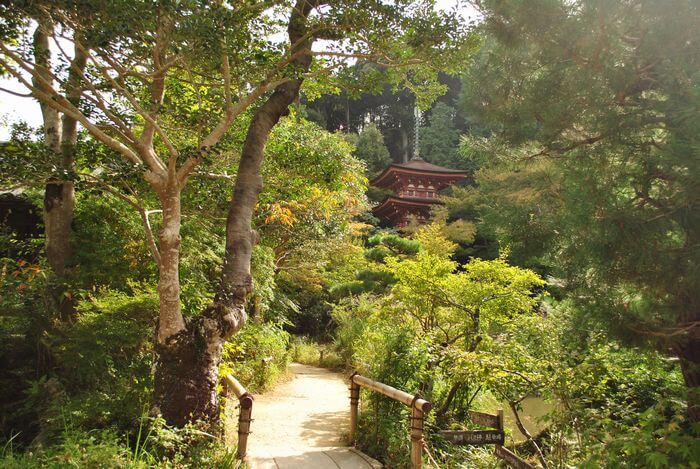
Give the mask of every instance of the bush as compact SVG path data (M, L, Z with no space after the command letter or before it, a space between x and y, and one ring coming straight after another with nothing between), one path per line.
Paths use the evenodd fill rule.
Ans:
M19 437L15 437L14 444L28 444L38 431L39 409L34 402L28 402L27 396L36 385L36 381L54 365L47 332L51 327L51 320L46 299L47 279L42 265L2 257L0 261L0 270L3 274L0 278L0 403L0 438L9 438L19 432Z
M0 330L11 334L0 334L2 349L13 352L0 356L2 397L12 404L3 407L2 426L5 439L20 433L12 442L17 446L49 442L62 432L68 419L77 428L105 428L113 426L123 431L133 428L143 408L151 398L151 342L158 305L154 290L148 289L136 289L133 295L109 290L97 293L77 303L77 311L72 324L50 322L49 316L38 301L34 310L21 304L2 310L6 314L27 309L28 314L11 321L1 321ZM33 284L23 290L35 290Z
M137 212L125 202L98 191L85 191L78 194L74 224L76 228L73 239L75 272L76 282L84 288L101 287L108 287L113 289L128 290L128 283L152 280L156 278L157 268L148 249L143 241L143 226ZM113 220L120 220L115 224Z
M250 322L226 344L225 343L220 371L221 377L231 372L249 391L258 392L268 389L285 370L290 361L289 348L289 334L283 330L280 324Z
M345 362L332 345L326 344L321 344L314 341L307 337L295 337L292 343L292 360L295 362L313 366L318 366L329 369L338 370L345 368Z
M584 467L609 467L690 468L697 467L700 460L700 431L696 428L686 428L684 410L677 402L661 401L640 414L638 426L624 429L619 434L603 434L602 441L592 447L593 453Z
M128 430L133 428L143 409L149 404L152 388L152 344L155 322L158 312L158 298L153 288L137 289L132 296L116 291L106 291L78 304L78 312L75 323L66 329L65 336L53 346L60 369L59 376L60 386L58 390L52 390L54 404L45 417L45 431L51 427L60 426L60 419L69 418L74 425L80 428L105 428L113 426L121 430Z
M337 325L335 335L335 346L346 367L350 368L355 366L354 360L355 356L355 344L364 332L367 325L367 319L376 307L376 303L366 296L357 298L351 297L344 300L333 308L332 316Z
M370 323L356 345L355 354L355 361L359 372L398 389L411 393L421 391L421 377L425 377L429 354L425 351L425 343L415 337L411 329L397 324L380 321L376 318L370 318ZM409 467L410 443L408 421L409 409L403 404L373 392L364 392L360 401L364 403L358 424L358 446L370 455L383 461L387 467L400 468Z
M201 431L194 426L177 429L165 425L162 420L143 417L138 432L129 438L120 437L113 429L93 430L81 430L66 426L55 444L22 453L15 452L11 441L6 442L0 449L0 466L9 469L60 468L139 468L239 468L242 462L235 460L235 448L228 448L218 439Z

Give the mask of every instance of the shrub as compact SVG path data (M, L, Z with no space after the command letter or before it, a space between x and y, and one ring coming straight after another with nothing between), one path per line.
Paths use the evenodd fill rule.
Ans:
M412 329L393 323L385 322L375 316L371 318L365 332L356 345L355 360L359 372L398 389L411 393L421 391L421 378L426 375L429 354L425 350L426 344L414 335ZM409 467L410 443L408 421L409 409L401 403L372 392L363 392L361 399L363 403L361 415L358 425L358 442L360 447L370 455L383 461L387 467Z
M220 372L222 376L230 372L250 391L259 392L270 387L281 374L285 371L290 359L289 352L289 334L283 330L280 324L272 323L261 323L249 322L231 341L225 344Z
M315 342L307 337L295 337L292 343L292 360L295 362L313 366L318 366L329 369L338 370L345 368L345 362L332 344L322 344Z
M76 229L73 236L75 273L77 283L86 288L103 286L127 291L129 282L155 280L156 266L147 247L143 241L143 226L137 212L125 202L98 191L79 192L74 221ZM114 224L113 220L120 220Z
M14 440L15 444L28 444L38 431L39 411L41 407L27 401L27 394L31 392L39 377L52 367L53 363L47 331L52 326L46 298L47 279L42 265L2 257L0 264L0 364L0 437L9 438L13 435L19 433Z
M362 335L367 325L367 319L377 307L377 303L367 296L362 296L357 298L351 297L344 300L335 306L332 313L332 316L337 325L335 333L335 346L346 367L354 367L355 349L355 344Z
M60 370L60 392L52 391L54 399L53 409L46 416L46 424L60 425L60 418L69 418L73 425L82 428L105 428L112 426L124 430L133 428L142 410L149 403L152 387L151 369L152 363L152 339L158 308L158 301L154 288L138 289L131 295L116 291L105 291L78 304L78 312L75 323L66 329L65 336L58 341L54 348Z
M637 426L623 429L617 434L603 434L600 443L592 446L592 455L583 467L639 467L660 468L685 467L690 468L697 467L700 460L700 431L696 428L686 428L684 409L675 402L661 401L640 414Z
M11 440L0 446L0 466L7 469L72 468L76 467L109 469L126 468L134 469L157 468L238 468L242 464L235 459L235 448L228 448L217 438L207 434L192 426L179 429L168 427L159 419L148 419L144 417L141 422L145 423L131 439L122 437L112 429L94 430L83 430L67 427L63 430L55 444L22 453L15 452Z

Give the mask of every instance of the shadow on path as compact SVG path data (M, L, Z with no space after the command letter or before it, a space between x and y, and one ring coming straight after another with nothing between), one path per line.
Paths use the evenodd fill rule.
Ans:
M256 397L253 409L251 433L249 440L247 461L253 469L368 469L382 466L347 446L346 437L349 430L349 394L347 381L344 376L324 369L293 363L290 368L295 377L289 381L281 384L271 391Z
M313 447L344 446L347 441L348 430L346 429L349 417L348 412L344 411L340 412L325 412L308 415L302 425L301 437Z

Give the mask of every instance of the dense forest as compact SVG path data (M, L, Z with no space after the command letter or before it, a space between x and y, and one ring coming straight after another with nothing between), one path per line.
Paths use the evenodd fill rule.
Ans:
M273 388L293 360L362 376L422 395L434 405L426 420L425 461L429 467L504 467L488 446L450 445L440 431L478 428L468 412L506 410L506 447L536 467L693 468L700 464L700 4L694 0L477 0L445 10L431 0L115 1L19 0L0 4L0 78L16 88L0 88L42 109L40 127L14 119L0 156L0 467L242 467L228 438L224 376L231 374L255 394ZM432 164L466 171L469 177L443 192L429 222L393 229L371 212L388 193L370 183L391 164L401 164L418 155ZM409 467L409 409L375 393L363 393L356 446L390 468Z

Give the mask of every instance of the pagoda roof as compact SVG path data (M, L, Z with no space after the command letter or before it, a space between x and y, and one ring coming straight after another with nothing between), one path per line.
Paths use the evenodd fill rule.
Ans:
M375 215L381 216L389 209L394 206L411 207L428 207L428 206L442 203L440 199L432 198L408 197L402 197L391 195L386 198L381 204L373 209Z
M407 162L400 164L394 163L390 164L383 172L371 181L371 184L381 187L383 183L387 182L392 174L398 173L409 174L427 174L434 176L463 177L467 175L467 171L461 170L457 170L435 165L426 161L421 158L413 158Z

